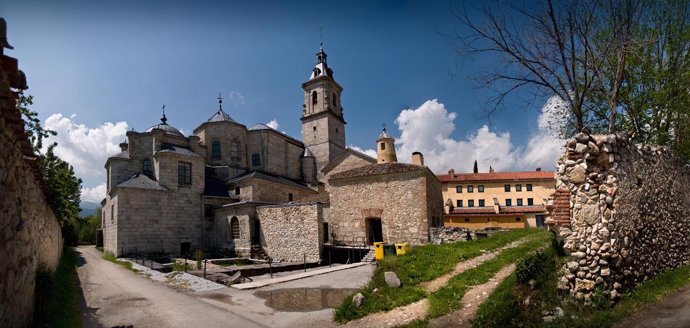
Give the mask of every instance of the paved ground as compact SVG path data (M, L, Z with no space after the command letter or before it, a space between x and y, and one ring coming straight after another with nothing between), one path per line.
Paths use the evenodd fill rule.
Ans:
M623 328L654 328L658 327L671 328L683 328L690 327L690 285L656 303L640 311L616 325L616 327Z
M324 302L330 295L320 293L321 289L336 288L359 288L367 282L373 271L373 266L363 266L269 286L255 290L246 291L229 288L200 293L175 290L162 283L156 282L136 274L101 258L101 253L92 247L77 247L80 265L77 269L83 291L83 308L85 327L111 327L121 325L133 325L137 328L156 327L291 327L310 326L314 327L331 326L332 309L326 309L296 312L282 311L267 306L268 301L255 295L262 291L277 295L273 303L286 299L290 302Z

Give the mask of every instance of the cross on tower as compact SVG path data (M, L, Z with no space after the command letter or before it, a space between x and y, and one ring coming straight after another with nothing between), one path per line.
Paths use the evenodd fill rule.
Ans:
M322 49L323 45L323 29L325 28L321 27L319 28L320 34L320 46Z
M219 103L219 109L222 110L222 102L223 98L221 93L219 91L219 95L217 99L218 99Z

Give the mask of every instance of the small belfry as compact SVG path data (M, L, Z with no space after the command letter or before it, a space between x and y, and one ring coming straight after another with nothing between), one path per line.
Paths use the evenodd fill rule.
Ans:
M378 163L393 163L397 162L397 158L395 149L394 144L394 140L387 132L385 126L382 132L377 139L377 159Z

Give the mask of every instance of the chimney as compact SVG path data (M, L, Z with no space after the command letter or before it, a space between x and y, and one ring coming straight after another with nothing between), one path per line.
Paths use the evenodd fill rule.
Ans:
M448 172L448 175L452 177L454 177L454 169L450 169Z
M542 168L541 167L537 167L536 170L537 172L541 172L542 170Z
M492 166L490 166L489 173L494 173L494 168L493 170Z
M412 164L422 166L424 166L424 158L422 153L420 152L413 152L412 155Z
M123 150L123 152L128 150L128 143L126 142L122 142L124 143L120 143L119 146L121 150L122 152Z

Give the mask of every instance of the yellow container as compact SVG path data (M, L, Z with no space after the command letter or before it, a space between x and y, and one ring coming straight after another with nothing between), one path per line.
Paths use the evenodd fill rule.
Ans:
M383 242L374 242L375 258L377 260L382 260L384 257L384 251Z
M411 249L409 243L396 243L395 246L396 251L396 255L403 255L410 251Z

